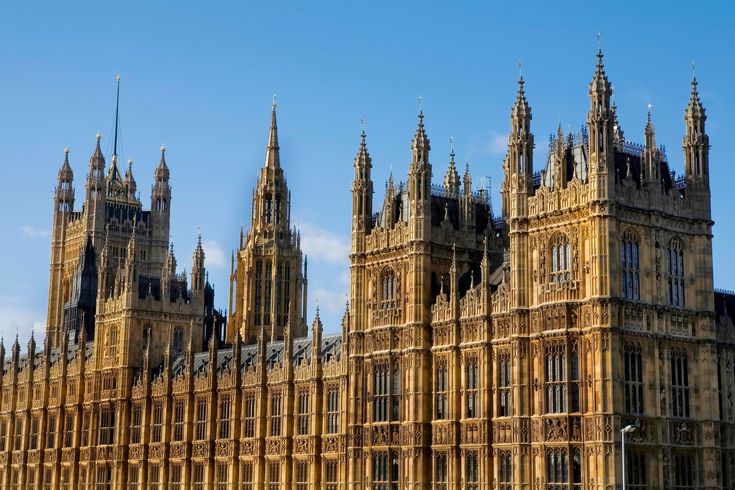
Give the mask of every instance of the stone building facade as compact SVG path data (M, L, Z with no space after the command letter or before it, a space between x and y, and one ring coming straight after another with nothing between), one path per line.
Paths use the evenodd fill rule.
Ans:
M486 190L474 190L468 164L461 178L452 151L442 185L433 185L429 140L420 111L405 183L388 182L382 206L373 206L372 161L363 132L354 164L350 300L338 335L324 335L319 313L307 326L307 271L298 231L290 223L291 201L280 160L274 104L265 161L253 197L251 223L232 258L228 316L214 308L214 290L207 280L201 239L195 248L190 278L178 273L169 233L171 190L164 151L154 176L150 211L142 210L130 164L123 179L114 153L107 174L99 142L91 159L82 210L74 210L73 174L66 154L55 193L48 326L42 349L31 339L24 354L16 341L7 353L0 344L0 487L13 488L380 489L609 489L622 485L621 428L628 426L625 463L628 488L732 488L735 484L735 295L713 290L708 137L695 79L685 114L684 175L673 174L664 148L657 145L650 113L641 145L626 141L612 102L612 90L599 52L585 128L578 134L555 133L542 171L535 171L531 112L521 77L511 113L500 216L493 216Z

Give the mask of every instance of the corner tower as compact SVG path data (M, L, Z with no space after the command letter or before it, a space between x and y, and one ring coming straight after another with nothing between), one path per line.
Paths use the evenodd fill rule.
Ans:
M251 230L241 238L231 276L231 299L230 310L233 321L228 324L227 341L231 343L238 328L245 341L254 342L259 331L274 332L277 338L282 338L284 326L290 321L293 337L306 336L306 263L300 248L300 233L290 225L290 195L280 160L275 101L272 106L271 122L264 166L262 167L252 199Z

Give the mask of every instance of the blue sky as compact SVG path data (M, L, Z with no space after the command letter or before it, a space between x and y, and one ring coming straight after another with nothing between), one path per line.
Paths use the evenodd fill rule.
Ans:
M445 174L450 137L455 137L457 158L469 158L475 182L490 176L495 207L510 113L521 59L537 144L536 169L545 161L547 139L560 121L565 129L578 130L584 123L588 106L587 89L594 69L597 31L601 31L607 72L613 84L625 138L642 143L647 104L651 102L657 142L666 145L673 169L682 172L683 112L690 93L691 63L694 59L710 135L716 287L735 289L735 263L726 252L735 235L732 190L735 168L727 148L734 140L732 81L735 77L735 8L731 2L637 2L583 2L560 3L414 2L126 2L5 3L0 9L0 165L2 177L3 238L0 249L0 336L28 338L32 324L37 331L44 328L48 281L52 195L65 144L70 146L77 193L81 192L96 132L103 134L103 149L110 155L116 72L122 75L121 114L122 158L131 158L142 199L146 204L161 144L166 144L173 188L172 235L180 266L189 269L198 226L202 231L218 305L225 307L230 252L237 242L241 222L248 227L250 194L264 157L272 93L278 94L281 157L292 193L292 216L302 230L306 252L310 254L310 301L319 300L326 330L337 331L348 288L347 257L349 242L351 165L359 142L360 118L365 117L378 204L389 172L402 179L409 160L409 144L416 125L417 97L422 95L436 183Z

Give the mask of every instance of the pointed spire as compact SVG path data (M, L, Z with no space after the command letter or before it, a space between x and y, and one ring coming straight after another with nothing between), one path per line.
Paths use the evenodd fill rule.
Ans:
M463 180L464 188L463 190L465 195L467 196L471 195L472 180L470 170L470 164L469 160L466 160L466 166L464 175Z
M368 151L366 143L366 133L363 127L360 137L360 143L358 151L355 160L354 164L356 168L359 166L366 166L370 168L372 167L371 162L371 158ZM366 176L360 176L364 179Z
M610 95L612 94L612 88L604 69L602 49L598 47L596 69L590 87L590 92L603 93Z
M317 358L315 359L321 360L321 351L322 339L323 325L320 318L319 309L318 304L316 307L315 317L312 326L312 358Z
M273 97L271 120L269 132L269 136L266 155L265 166L267 167L280 168L280 161L278 137L276 109L275 94Z
M101 140L101 134L97 132L96 137L96 146L94 151L90 159L90 166L97 167L99 166L104 167L105 160L101 150L100 142Z
M133 162L130 158L127 163L127 168L125 174L125 184L127 188L128 193L128 197L131 201L136 199L137 186L132 170L132 166Z
M58 174L58 178L59 182L64 182L71 183L73 180L73 172L69 163L69 153L70 151L69 146L66 146L64 151L65 155L64 160Z
M687 106L686 113L686 117L700 117L704 116L704 109L701 102L698 92L698 81L694 75L691 82L691 92L690 99Z
M459 175L456 169L455 162L454 139L450 137L450 159L448 168L444 178L444 188L447 195L455 195L459 193L460 180Z
M155 174L156 181L169 181L170 173L166 162L165 155L166 148L164 144L161 147L161 155L158 166L156 167Z
M514 116L521 117L528 115L530 113L530 109L525 95L524 84L525 83L522 74L522 65L523 64L519 63L519 74L517 95L512 109L512 113Z
M423 104L423 98L419 96L419 106L418 123L416 132L412 142L412 147L414 159L414 163L428 164L428 153L430 150L430 143L425 130L424 123L424 118L422 106Z

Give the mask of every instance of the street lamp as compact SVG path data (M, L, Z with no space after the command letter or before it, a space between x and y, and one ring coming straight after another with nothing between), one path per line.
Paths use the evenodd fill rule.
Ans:
M621 450L622 456L622 490L626 490L626 484L625 461L625 438L627 433L635 431L638 428L634 425L628 425L621 429L621 438L622 436L621 442L622 452Z

